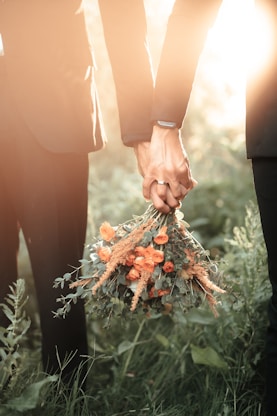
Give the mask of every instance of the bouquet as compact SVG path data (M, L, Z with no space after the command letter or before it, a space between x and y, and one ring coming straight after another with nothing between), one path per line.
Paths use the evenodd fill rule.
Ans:
M78 297L84 299L91 311L102 317L110 317L117 314L132 315L141 311L149 315L156 313L173 313L178 309L184 312L193 307L197 307L206 299L215 315L217 315L215 298L212 292L225 293L216 283L220 275L216 263L211 261L208 254L188 230L188 226L182 217L182 213L178 210L165 214L159 213L151 203L143 215L134 218L116 227L112 227L107 221L100 226L100 236L93 243L88 246L89 259L80 261L82 266L56 279L54 286L63 288L67 284L72 291L57 299L63 305L55 314L65 316L70 309L72 302L76 302Z

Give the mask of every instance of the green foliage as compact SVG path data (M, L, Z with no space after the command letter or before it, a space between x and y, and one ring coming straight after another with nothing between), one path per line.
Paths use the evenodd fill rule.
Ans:
M192 190L184 200L182 209L186 219L202 244L209 249L216 249L223 253L225 245L224 240L226 236L225 223L229 222L230 231L235 226L244 224L245 208L249 200L255 200L252 171L250 162L245 159L245 144L241 141L237 131L214 131L214 127L206 122L203 126L200 122L200 127L194 126L193 117L189 117L188 124L193 124L194 130L200 129L199 136L208 137L204 147L200 138L188 139L187 148L190 157L194 175L198 181L198 185ZM193 110L199 114L199 109Z
M191 344L190 349L191 347L191 351L193 362L196 364L203 364L208 366L213 367L224 369L226 370L228 367L226 363L219 355L214 349L208 346L204 348L199 347L193 344Z
M199 240L205 247L213 252L224 252L225 246L224 240L226 236L225 224L228 220L230 230L238 224L242 225L244 218L244 214L245 206L250 199L254 200L254 195L253 186L251 182L251 174L249 171L242 182L240 176L243 172L239 171L231 173L229 177L225 177L215 182L200 182L196 188L195 187L184 201L182 210L194 233Z
M47 384L57 380L57 376L48 376L42 380L31 384L26 387L23 391L20 396L13 398L9 399L7 403L0 407L0 415L4 415L7 410L10 412L10 416L14 412L24 413L33 409L37 408L40 402L42 388Z
M11 293L7 295L6 303L0 305L2 308L4 314L9 322L9 325L5 328L0 327L0 386L0 390L5 390L9 384L14 383L22 364L22 356L20 352L20 346L30 326L30 319L26 317L26 314L24 309L27 299L25 296L25 283L23 279L19 279L13 286L10 286Z

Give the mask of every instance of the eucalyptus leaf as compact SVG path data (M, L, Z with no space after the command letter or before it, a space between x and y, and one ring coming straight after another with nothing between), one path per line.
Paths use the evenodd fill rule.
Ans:
M65 281L67 281L71 279L72 275L72 274L68 272L64 274L63 277Z
M163 284L163 278L160 278L156 280L155 283L155 289L160 290L162 288Z

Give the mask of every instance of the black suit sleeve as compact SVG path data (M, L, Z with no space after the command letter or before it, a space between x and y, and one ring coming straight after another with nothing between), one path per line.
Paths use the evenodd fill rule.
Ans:
M200 54L204 45L208 30L212 26L218 11L221 1L219 0L176 0L170 17L168 21L167 30L157 74L153 107L151 116L152 120L162 120L175 121L180 129L185 115Z
M153 90L153 81L150 60L147 45L147 26L143 0L98 0L102 20L105 40L111 64L116 90L120 121L121 132L123 141L126 145L131 146L138 141L149 141L152 133L151 114L151 110Z

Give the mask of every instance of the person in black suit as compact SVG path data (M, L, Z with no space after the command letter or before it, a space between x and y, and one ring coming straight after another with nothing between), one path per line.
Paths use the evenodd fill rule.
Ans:
M58 0L54 1L33 0L0 2L0 31L1 35L0 68L0 271L1 278L0 299L2 303L9 292L9 287L17 278L17 254L19 247L19 230L22 229L30 257L37 296L42 336L42 355L44 369L52 373L60 370L60 363L68 359L69 363L64 370L64 378L67 382L75 369L85 360L88 353L85 314L83 304L79 301L65 319L54 319L53 313L57 308L56 298L60 295L53 287L54 279L77 266L82 256L86 231L87 209L88 152L103 148L105 140L104 132L101 126L101 117L94 96L91 91L93 64L87 36L83 11L79 0ZM8 323L1 311L0 325L4 327Z
M269 277L272 289L272 293L268 307L269 325L267 329L266 346L266 416L274 416L277 412L276 394L277 390L277 270L276 259L277 237L277 200L276 196L277 182L277 66L277 2L273 0L256 0L257 5L262 8L267 16L267 22L271 35L271 55L266 67L260 72L256 73L248 79L246 102L246 139L247 155L252 161L255 188L260 214L267 254Z
M123 141L135 147L140 169L144 177L143 186L145 198L152 198L161 211L166 212L175 207L178 203L195 185L189 167L189 162L181 141L179 132L184 120L189 100L198 60L204 44L208 30L214 22L221 4L221 0L175 0L168 24L154 86L151 70L151 64L144 47L146 43L146 22L142 2L133 0L131 7L129 1L119 0L113 16L114 21L120 22L117 27L106 23L106 35L107 45L112 63L119 59L121 66L114 66L113 71L116 84L124 90L124 84L130 86L123 99L118 89L118 104L121 121ZM277 267L276 263L277 231L277 199L275 191L277 187L277 19L277 2L273 0L256 0L257 7L261 7L267 15L271 30L272 54L265 70L249 77L247 85L246 108L246 139L247 157L252 160L255 186L268 257L269 276L272 287L272 296L269 303L269 325L267 333L267 345L266 396L267 416L275 416L277 412L276 396L277 386ZM99 1L103 19L109 20L109 0ZM140 135L144 132L145 141L139 142ZM129 17L119 20L122 15Z

